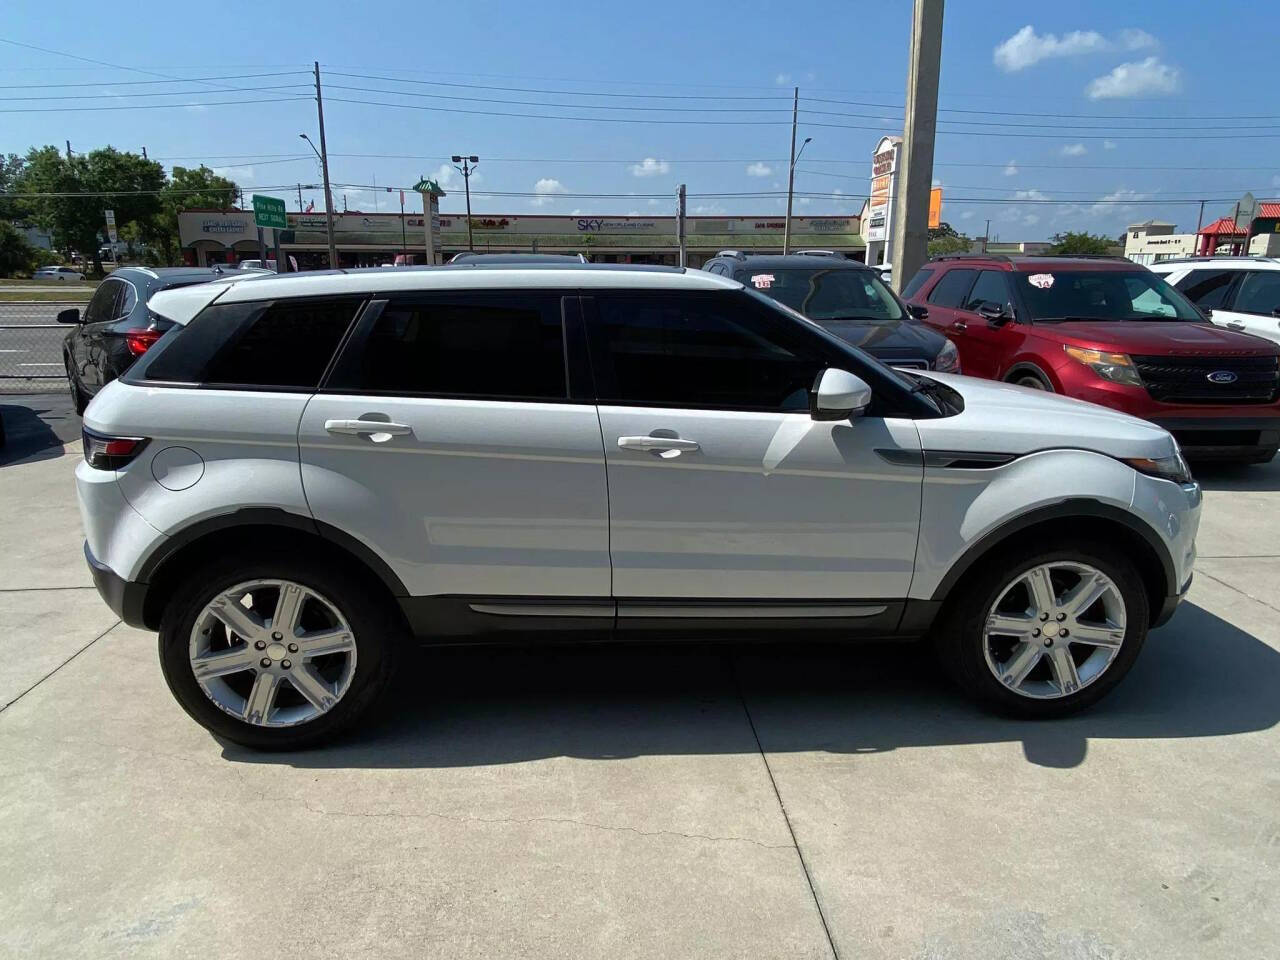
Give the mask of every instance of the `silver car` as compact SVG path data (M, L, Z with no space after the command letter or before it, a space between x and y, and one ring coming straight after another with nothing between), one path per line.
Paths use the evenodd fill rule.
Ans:
M348 729L387 686L403 643L506 639L723 638L928 639L963 689L993 707L1024 716L1059 716L1098 701L1129 671L1149 629L1167 620L1190 584L1201 497L1170 434L1153 424L1087 403L964 376L897 372L756 291L699 270L546 265L293 275L205 285L155 295L150 309L176 324L129 372L95 397L84 418L84 460L76 470L88 561L101 594L127 623L159 632L161 663L170 688L191 717L227 739L259 748L303 747Z

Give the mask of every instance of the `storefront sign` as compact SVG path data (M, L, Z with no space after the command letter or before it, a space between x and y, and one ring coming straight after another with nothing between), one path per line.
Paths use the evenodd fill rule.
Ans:
M868 208L868 224L867 239L872 242L883 242L887 240L891 226L892 206L896 190L897 160L901 137L883 137L873 152L870 194Z

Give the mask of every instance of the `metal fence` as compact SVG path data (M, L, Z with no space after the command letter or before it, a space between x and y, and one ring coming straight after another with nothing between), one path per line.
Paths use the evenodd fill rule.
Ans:
M71 327L55 322L58 312L73 307L84 310L86 300L69 301L20 301L0 302L0 392L9 393L59 388L66 378L62 354L62 342Z

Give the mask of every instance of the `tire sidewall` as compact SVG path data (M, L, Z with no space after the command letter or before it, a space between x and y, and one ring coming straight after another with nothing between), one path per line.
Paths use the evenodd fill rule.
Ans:
M1001 711L1028 717L1054 717L1073 713L1100 700L1124 678L1139 654L1149 628L1149 605L1146 591L1135 566L1123 554L1085 544L1066 544L1050 549L1027 547L1006 551L999 557L981 561L984 571L956 586L961 595L945 625L938 647L946 668L968 692ZM1125 604L1126 629L1119 653L1101 676L1072 695L1046 700L1027 698L1006 688L994 675L986 662L983 633L988 612L1008 586L1024 573L1039 564L1073 560L1096 568L1115 583Z
M173 695L190 716L215 735L247 747L266 750L299 749L337 736L367 711L390 681L397 649L402 640L400 627L379 601L380 593L348 569L316 559L282 556L249 561L217 560L193 571L188 580L176 591L163 614L158 641L162 672ZM234 585L258 579L280 579L296 582L319 593L343 615L357 640L356 671L346 692L336 706L310 722L288 727L261 727L248 724L218 707L197 683L190 665L189 644L196 618L213 598Z

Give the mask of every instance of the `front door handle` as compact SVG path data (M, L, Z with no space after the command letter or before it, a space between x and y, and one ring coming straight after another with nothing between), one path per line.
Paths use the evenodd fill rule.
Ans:
M958 320L951 324L951 329L960 332L967 330L967 323L963 320Z
M367 435L376 441L380 442L393 436L410 434L412 431L410 425L383 421L352 419L330 419L325 421L324 427L327 432L335 434L360 436Z
M686 439L661 436L626 436L618 438L617 444L620 449L629 450L647 451L666 459L678 456L684 452L694 452L699 450L700 446L698 442Z

